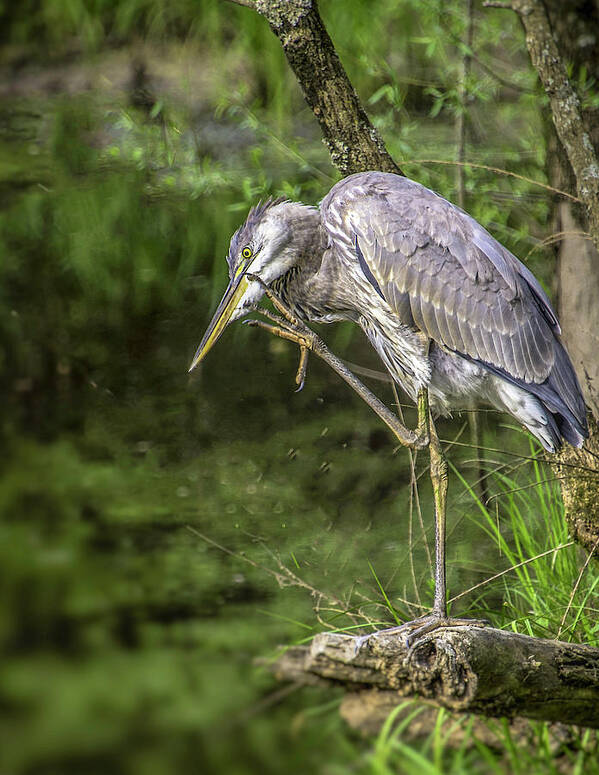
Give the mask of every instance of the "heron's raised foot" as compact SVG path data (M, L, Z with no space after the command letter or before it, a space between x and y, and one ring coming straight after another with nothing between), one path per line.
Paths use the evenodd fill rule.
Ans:
M273 322L275 326L256 319L251 319L245 322L250 326L262 328L272 334L296 343L300 349L300 358L296 375L295 381L298 386L296 392L301 391L304 386L307 369L309 351L313 349L317 337L304 323L297 318L272 289L267 286L261 278L256 275L248 274L248 279L258 281L262 286L265 294L273 304L273 305L284 317L274 314L267 309L261 308L259 312Z
M331 366L358 394L388 426L402 445L415 449L421 449L427 446L430 440L429 424L428 392L425 387L421 388L418 395L418 425L415 431L406 428L392 412L358 380L342 361L329 350L317 334L312 331L259 276L248 273L247 278L260 284L266 296L281 315L275 314L267 309L257 308L260 314L269 319L271 324L257 319L252 319L245 321L249 326L262 328L272 334L297 344L300 348L300 359L295 379L299 391L304 385L309 351L314 352Z
M491 623L486 620L447 617L432 611L431 613L397 626L360 636L355 639L355 653L359 652L363 645L372 639L381 636L397 636L404 639L409 652L414 648L423 637L438 629L463 626L484 627Z
M309 336L312 332L307 333L303 330L299 330L278 316L271 313L267 310L261 308L260 313L267 317L275 323L274 325L265 322L258 319L251 319L244 321L248 326L261 328L272 334L293 342L299 346L300 350L300 358L295 379L297 386L296 392L302 391L304 385L306 376L309 350L313 348L313 338Z

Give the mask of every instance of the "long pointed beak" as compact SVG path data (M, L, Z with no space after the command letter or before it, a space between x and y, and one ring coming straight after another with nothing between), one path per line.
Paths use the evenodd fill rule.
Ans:
M248 286L249 282L245 274L241 274L231 280L219 305L206 331L189 368L190 373L206 355L224 331L239 301L243 296Z

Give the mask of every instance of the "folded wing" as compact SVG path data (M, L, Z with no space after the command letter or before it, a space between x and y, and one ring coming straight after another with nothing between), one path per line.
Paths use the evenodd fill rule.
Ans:
M543 399L553 411L567 411L580 425L584 424L585 410L576 376L557 336L560 332L557 318L545 293L530 271L471 217L435 193L408 179L379 172L352 175L333 188L321 205L323 221L333 241L345 257L354 256L362 266L366 276L404 323L422 331L434 341L467 358L481 363L510 381L523 385Z

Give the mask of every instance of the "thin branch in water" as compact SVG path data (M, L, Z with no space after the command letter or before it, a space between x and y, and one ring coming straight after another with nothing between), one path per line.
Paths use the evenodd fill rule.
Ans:
M318 607L321 598L329 601L343 610L344 609L349 618L357 624L353 618L356 614L348 611L341 600L334 595L322 592L306 582L286 567L276 555L261 539L257 539L265 550L272 556L279 568L280 573L257 562L242 553L236 552L220 544L213 539L205 535L192 526L187 525L187 529L206 543L218 549L229 556L239 559L249 564L253 567L273 577L281 587L290 586L296 586L307 590L316 601ZM331 630L331 626L319 618L320 623ZM369 619L362 615L357 615L369 623Z
M332 602L339 607L344 608L344 604L342 600L334 594L328 593L324 593L306 582L295 573L285 566L278 553L273 551L264 541L261 541L261 546L272 558L277 564L282 576L286 578L286 582L283 586L290 584L308 590L316 601L314 609L318 620L323 626L329 629L334 629L331 625L322 620L319 614L320 602L323 598ZM349 611L346 612L349 618L356 623Z

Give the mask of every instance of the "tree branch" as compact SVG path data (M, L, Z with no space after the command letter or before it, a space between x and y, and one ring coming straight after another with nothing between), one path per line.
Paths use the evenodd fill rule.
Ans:
M526 41L532 63L549 98L555 127L573 170L576 180L578 195L586 208L591 238L599 250L599 162L588 129L585 125L579 98L569 81L566 69L555 41L544 5L540 0L511 0L510 4L484 3L489 7L507 7L519 14L526 34Z
M365 641L347 634L325 633L317 635L310 645L287 649L270 668L279 679L312 685L325 683L341 685L353 696L357 692L365 696L372 710L381 705L387 710L403 698L421 698L454 712L470 712L492 717L515 716L599 728L599 649L557 641L540 639L492 628L461 627L440 629L419 641L411 650L406 649L403 635L380 633Z
M332 162L343 175L374 169L401 174L401 170L390 156L380 135L367 116L335 50L319 14L316 0L246 0L240 4L252 6L267 20L282 46L289 63L298 81L307 102L319 122L325 143L330 153Z

